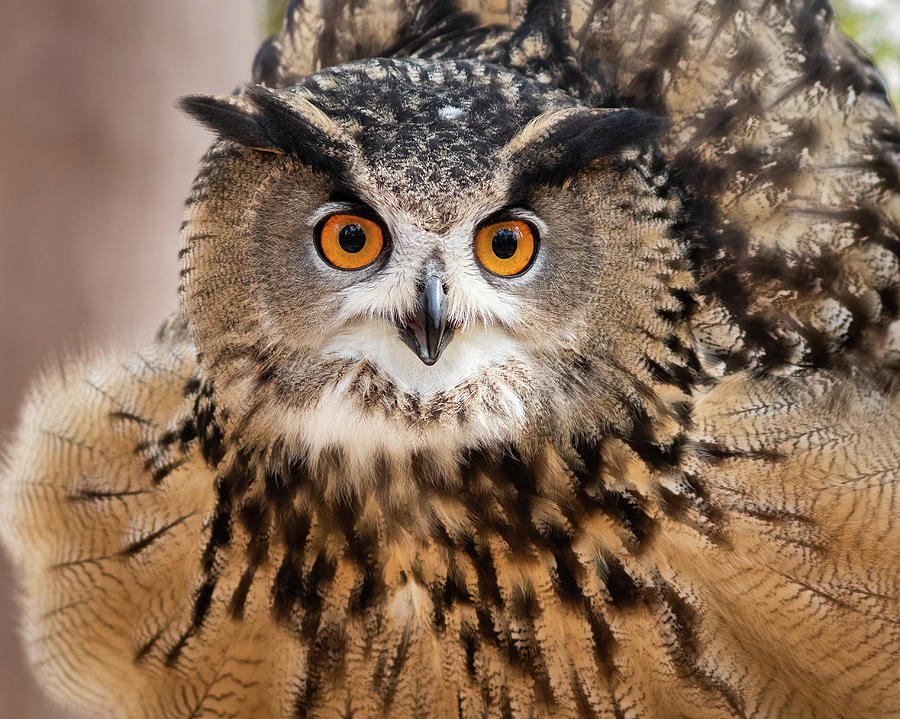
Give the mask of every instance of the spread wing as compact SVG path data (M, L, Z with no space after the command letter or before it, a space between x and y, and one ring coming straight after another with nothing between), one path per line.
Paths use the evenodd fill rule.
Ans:
M722 0L715 2L644 0L574 1L570 15L571 34L581 66L599 75L622 103L657 109L672 125L662 145L676 176L688 191L693 225L692 248L702 305L694 321L702 344L728 366L810 361L815 365L863 363L898 366L898 252L900 241L900 129L881 77L866 57L834 27L832 12L826 0Z

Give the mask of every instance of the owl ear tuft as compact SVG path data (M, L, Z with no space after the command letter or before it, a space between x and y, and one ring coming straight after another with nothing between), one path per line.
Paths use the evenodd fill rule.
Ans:
M306 100L289 92L273 90L260 86L249 86L238 96L189 96L181 99L178 104L180 108L222 137L260 151L295 155L300 161L316 170L337 175L345 173L350 163L351 145L344 139L342 130L319 109Z
M243 98L235 96L190 95L182 98L176 103L179 108L221 137L255 149L273 152L280 152L267 131L259 114L249 107Z
M510 142L508 149L518 182L531 186L538 184L560 184L599 158L613 156L626 149L651 144L667 125L665 119L648 111L633 109L579 109L554 112L539 116L527 126Z

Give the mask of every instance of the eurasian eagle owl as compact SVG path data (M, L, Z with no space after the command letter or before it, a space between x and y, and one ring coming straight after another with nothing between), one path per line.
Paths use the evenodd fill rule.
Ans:
M45 378L28 402L0 484L1 533L21 573L26 651L49 694L92 717L900 717L900 523L897 518L900 465L900 129L876 70L833 26L827 0L595 0L453 3L404 0L294 0L281 32L262 45L249 83L232 95L186 97L182 106L217 134L193 186L182 231L182 306L143 353L80 360Z

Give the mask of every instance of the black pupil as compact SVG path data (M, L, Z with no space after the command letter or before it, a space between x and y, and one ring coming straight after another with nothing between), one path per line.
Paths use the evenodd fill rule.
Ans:
M345 252L352 254L357 253L362 250L366 243L366 234L363 228L358 224L347 224L340 230L338 240L341 247Z
M492 249L495 255L501 259L507 259L513 256L517 249L518 242L517 237L514 231L508 228L503 228L495 233L492 240Z

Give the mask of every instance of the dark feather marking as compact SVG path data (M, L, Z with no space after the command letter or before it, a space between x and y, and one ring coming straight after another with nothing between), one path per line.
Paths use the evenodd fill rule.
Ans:
M184 448L198 437L196 423L191 419L187 419L182 424L178 430L178 439L181 443Z
M576 443L575 449L582 463L582 466L572 468L577 476L582 487L592 487L599 479L602 458L598 442L590 442L583 439Z
M431 43L439 43L445 45L459 35L477 29L478 19L475 14L461 11L456 0L428 0L418 5L414 16L405 27L398 31L396 41L378 55L385 57L399 57L410 56Z
M243 573L229 603L229 614L235 621L239 621L243 619L246 602L249 592L255 578L256 571L254 567L250 566Z
M193 602L191 625L184 631L176 642L167 653L165 659L165 665L169 667L174 666L190 639L201 629L210 608L217 581L216 577L207 577L196 592Z
M158 485L171 473L186 464L187 460L185 458L181 458L166 463L153 469L151 476L153 483Z
M134 662L137 663L143 660L147 656L157 643L169 625L169 623L167 623L157 630L150 638L150 639L140 646L135 653Z
M314 521L333 523L332 531L347 540L343 556L357 561L358 579L350 595L347 612L360 613L383 602L386 590L377 550L386 539L358 524L361 508L357 499L336 501L322 497L323 486L304 461L284 461L280 448L267 452L237 452L217 478L217 505L228 520L213 518L208 549L231 541L232 526L242 526L248 537L244 550L247 564L226 608L232 619L241 620L256 575L255 568L267 559L269 541L279 541L286 550L270 590L274 619L293 628L311 649L310 664L315 668L296 694L295 705L300 716L318 706L323 678L340 669L345 640L339 628L322 622L323 603L336 569L335 561L323 554L311 555L308 540L312 518L296 509L295 494L300 487L314 492L314 505L329 508ZM415 462L415 475L430 492L454 496L470 507L477 525L498 533L513 554L529 554L539 547L551 552L557 566L550 576L558 599L581 608L589 620L597 654L611 665L615 643L603 620L587 605L582 589L586 570L572 549L572 539L562 527L533 526L530 516L531 501L541 495L533 463L513 446L470 452L459 471L461 477L483 477L482 481L458 485L423 454ZM553 707L553 693L542 654L526 634L541 612L533 597L515 595L507 605L502 598L491 550L471 537L444 538L447 544L466 553L476 568L477 591L472 597L449 569L445 580L427 585L434 604L436 628L454 603L473 604L478 628L478 641L492 643L506 658L533 678L537 699ZM634 538L633 553L650 541L656 528L639 495L604 488L600 472L602 460L598 440L583 438L576 448L582 462L573 467L574 493L570 501L554 497L564 515L575 525L587 510L603 510ZM623 607L650 600L655 589L636 582L623 562L614 558L596 569L614 606ZM198 632L209 609L217 578L214 557L205 557L207 578L195 597L193 622L168 653L173 663L191 637ZM401 670L402 652L379 668L379 685L389 694ZM526 627L525 639L514 642L496 618L505 614ZM372 487L381 487L394 482L390 471L379 460L373 468ZM693 487L687 477L683 503L703 507L702 486ZM681 438L673 446L654 450L663 467L676 460ZM324 473L341 472L345 459L339 452L323 459ZM478 645L461 635L471 671ZM690 404L671 409L686 424L690 419ZM211 390L199 407L209 409L214 404ZM635 409L636 426L650 422ZM411 577L425 583L413 565ZM615 687L611 681L609 691L615 708ZM499 709L498 697L484 699ZM498 502L503 509L499 515L492 509Z
M813 521L809 516L787 509L783 509L758 506L741 506L741 512L749 516L754 517L775 524L787 521L805 525L812 525Z
M142 417L130 412L120 410L111 412L107 416L108 418L114 420L122 420L144 425L153 425L152 421L146 418Z
M197 631L202 625L211 605L213 595L216 585L216 578L207 578L198 590L194 600L192 616L192 628Z
M610 556L607 560L607 567L604 579L605 584L613 604L619 607L625 607L630 606L645 598L645 589L634 581L617 558Z
M690 499L684 493L677 493L664 486L660 486L658 490L662 499L661 508L668 516L676 520L682 520L691 505Z
M256 495L241 505L237 513L241 524L249 536L246 552L247 561L250 568L257 568L265 562L268 548L267 538L270 522L269 510L262 498Z
M690 473L686 473L681 475L682 480L692 494L696 506L707 518L712 525L718 525L722 519L721 510L712 504L710 495L703 482L702 478Z
M67 496L67 500L71 502L99 501L112 498L120 498L150 493L151 489L113 491L93 490L83 489Z
M327 627L321 632L322 597L334 575L335 565L320 554L315 559L308 575L300 577L300 587L299 600L304 609L299 630L310 648L309 669L306 679L305 691L297 697L296 709L299 716L307 716L308 711L315 706L323 675L327 676L335 671L343 651L343 633L331 631L333 627Z
M720 169L698 161L690 153L684 152L673 159L673 179L684 187L685 204L675 223L675 232L686 239L700 294L711 295L726 308L742 332L745 349L721 358L732 371L753 362L763 369L777 368L792 359L792 350L778 330L782 318L761 316L751 310L751 299L766 285L773 294L779 286L802 292L832 296L851 311L853 318L849 333L838 349L864 345L871 321L862 302L844 290L840 261L826 255L819 257L788 257L784 252L772 251L749 255L746 235L739 228L722 226L715 207L703 197L714 196L726 180ZM793 124L791 137L776 154L762 152L756 149L739 150L733 161L760 182L783 183L790 174L803 147L815 147L820 141L818 130L808 121L800 120ZM791 211L820 215L836 222L849 222L855 225L861 242L870 239L897 253L900 243L885 230L882 218L875 209L865 208L835 211L820 208L796 208ZM843 366L845 362L833 346L833 339L808 327L799 327L810 349L804 361L813 366ZM755 350L762 350L761 360L754 358Z
M183 392L186 397L194 395L198 393L201 387L201 382L199 378L194 376L189 378L185 384Z
M189 518L195 515L197 512L192 512L176 519L161 528L142 538L128 545L118 553L122 556L133 556L139 553L165 534Z
M232 538L232 515L235 503L241 500L252 485L255 477L255 470L257 463L251 453L245 449L240 449L227 470L216 479L216 505L208 539L202 558L205 573L210 573L213 569L218 549L230 543Z
M575 604L581 604L583 600L583 594L579 578L582 573L580 562L573 550L570 537L556 535L556 541L551 544L551 549L555 563L555 583L558 594L562 600L566 600Z
M592 76L585 72L581 64L574 60L574 52L570 42L570 4L549 0L529 0L521 24L510 39L501 64L530 77L544 75L553 79L553 84L575 97L581 98L587 106L602 107L609 92L598 75ZM544 51L537 54L526 55L527 59L524 64L514 62L515 50L521 50L523 45L534 47L534 35L541 37L540 48Z
M280 472L270 469L264 474L264 493L268 505L286 531L285 541L294 536L304 538L308 528L308 518L304 515L296 515L292 509L292 500L296 487L305 483L308 473L303 463L292 463L289 467L289 472L286 476ZM293 528L301 525L295 523L299 518L304 529L298 531Z
M731 135L738 131L740 127L754 117L762 114L764 110L758 99L755 95L747 93L728 106L715 106L706 108L698 118L697 127L687 147L696 147L714 140Z
M677 27L663 36L650 53L646 68L638 72L626 88L620 88L620 99L624 104L648 109L663 116L668 114L664 99L664 79L667 72L675 72L689 42L690 30L685 27Z
M374 605L376 600L384 596L385 587L379 571L375 564L370 562L364 566L362 578L352 593L348 605L348 614L363 615ZM442 616L444 607L449 607L451 603L445 600L444 603L435 603L435 611ZM438 624L438 629L442 627Z
M620 492L610 492L604 506L607 512L620 520L622 524L633 536L635 540L635 549L639 550L648 543L658 528L657 524L647 512L645 500L635 493L624 491Z
M765 60L765 56L757 44L750 42L745 42L738 50L730 62L731 71L732 73L727 83L728 87L733 88L738 78L748 75L758 69Z
M179 638L166 654L164 662L166 667L170 667L174 666L181 654L194 632L193 628L190 628L182 633Z
M695 611L666 580L659 579L659 589L660 599L666 604L672 618L670 622L677 643L671 651L674 666L686 676L693 677L702 689L718 694L736 716L746 719L743 699L736 688L729 686L721 677L702 667L700 659L701 651L695 634L699 619Z
M401 635L401 639L392 657L386 657L382 654L379 655L376 665L373 678L373 685L379 690L379 694L383 699L383 704L385 711L389 711L394 698L401 673L409 656L410 636L411 632L409 627L405 626Z
M737 12L742 11L742 0L721 0L716 6L719 16L715 27L705 48L705 54L708 54L713 45L728 22L732 21Z
M613 658L617 648L617 642L612 631L604 619L592 608L586 605L586 614L591 632L594 653L598 667L602 669L602 675L606 682L606 687L612 706L615 719L626 719L615 693L615 677L619 674Z
M152 440L143 441L137 444L135 450L136 454L152 449L157 451L157 457L159 451L163 450L172 444L177 440L178 436L174 431L167 431L156 439Z
M891 286L878 292L883 311L887 317L896 318L900 313L900 287L896 286Z
M295 565L295 556L291 553L287 553L278 570L271 590L273 603L272 610L275 620L280 623L286 623L290 617L295 603L303 590L303 583L301 570Z
M668 363L664 366L659 363L650 357L645 355L642 359L650 371L653 378L656 382L673 385L685 392L688 394L696 383L696 376L691 370L681 365L673 363Z
M193 411L201 452L208 466L215 469L225 456L224 435L216 417L216 405L213 396L214 392L212 383L208 381L197 387Z
M662 470L676 467L682 460L687 439L684 434L680 433L667 444L659 444L653 436L653 421L645 414L640 420L635 423L627 437L624 438L627 443L647 464L656 469Z
M698 456L702 459L710 464L716 464L725 460L735 458L774 462L782 461L786 458L781 454L772 450L758 449L760 450L741 450L729 448L707 442L700 442L698 445Z

